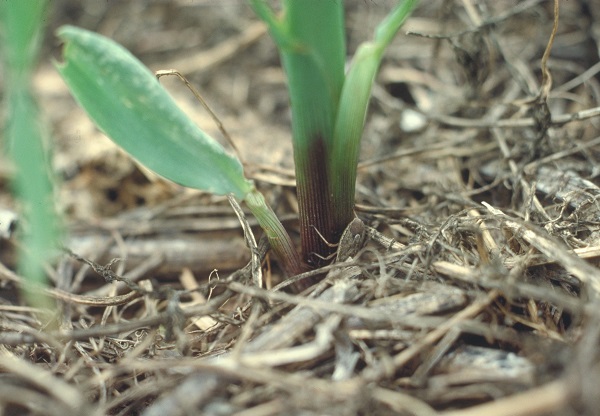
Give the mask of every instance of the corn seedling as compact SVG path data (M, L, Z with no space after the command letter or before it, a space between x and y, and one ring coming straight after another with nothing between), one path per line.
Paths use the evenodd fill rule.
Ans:
M249 0L251 7L266 24L279 50L288 80L292 112L292 133L299 207L302 257L297 251L286 231L251 180L245 177L241 162L185 116L147 68L121 46L97 34L69 26L59 29L58 36L65 42L64 61L56 66L77 100L95 122L109 137L141 163L157 173L182 185L222 195L233 195L236 199L244 201L265 232L286 273L292 275L320 265L334 251L331 242L338 241L344 230L354 218L353 205L359 148L372 86L384 52L416 4L416 0L405 0L397 4L375 30L374 38L359 47L347 72L345 70L346 54L343 0L282 0L282 12L279 16L262 0Z

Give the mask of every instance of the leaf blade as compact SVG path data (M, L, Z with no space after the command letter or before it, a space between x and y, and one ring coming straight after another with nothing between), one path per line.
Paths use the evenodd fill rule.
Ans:
M345 79L341 94L339 106L335 124L333 146L331 153L331 164L329 165L330 191L333 196L334 204L337 208L334 217L334 226L338 228L343 227L351 221L354 216L353 210L360 142L364 128L372 87L384 53L400 28L417 4L419 0L402 0L396 6L377 27L372 41L364 42L360 45L356 52Z
M241 161L226 152L224 148L192 122L179 108L149 70L127 50L113 41L98 34L70 26L64 26L58 30L58 35L65 43L63 54L64 62L56 64L57 69L69 87L73 95L97 126L116 143L142 164L164 177L182 185L223 195L232 193L241 200L254 187L252 182L244 177Z

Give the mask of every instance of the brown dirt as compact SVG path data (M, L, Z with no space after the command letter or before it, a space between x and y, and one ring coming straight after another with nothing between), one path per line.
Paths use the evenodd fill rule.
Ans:
M285 80L273 44L243 0L54 1L43 57L34 83L53 140L54 168L60 178L59 204L69 226L67 245L75 254L58 256L49 271L59 327L43 328L43 315L25 306L17 294L21 279L15 272L15 238L0 240L0 413L59 415L209 414L268 415L595 415L599 414L600 356L598 163L600 143L598 136L600 1L561 2L557 34L547 63L542 59L553 29L553 1L423 1L386 55L373 95L359 171L355 212L370 228L370 241L353 261L317 270L323 281L299 296L273 289L283 278L275 262L267 255L261 271L244 266L250 258L239 223L226 199L180 188L138 167L98 132L76 106L50 63L61 52L53 32L60 24L74 24L98 31L124 44L153 70L175 68L185 73L215 111L240 148L248 173L265 193L293 234L297 221ZM348 0L349 49L353 51L395 2L391 0ZM163 83L202 128L221 136L209 117L178 80L166 79ZM15 208L7 185L12 171L0 162L0 208ZM104 267L117 257L125 260Z

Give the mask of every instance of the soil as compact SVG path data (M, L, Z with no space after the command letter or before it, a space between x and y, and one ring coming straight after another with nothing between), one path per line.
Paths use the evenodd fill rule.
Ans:
M50 135L59 209L65 219L67 251L61 252L48 268L51 296L56 300L55 325L46 327L47 315L27 306L19 294L22 278L16 272L18 239L13 229L0 229L0 414L155 415L482 415L600 415L600 222L599 189L600 1L561 1L558 17L552 1L422 1L388 50L375 85L363 141L356 197L356 214L367 227L367 241L355 256L296 278L318 281L301 294L279 285L287 279L263 245L247 248L240 223L226 199L179 187L140 167L102 135L76 105L54 68L51 59L60 59L60 45L53 32L63 23L97 31L123 44L153 70L177 68L196 86L232 136L247 170L297 240L297 219L288 98L277 50L244 0L138 0L134 1L54 0L34 88ZM348 49L352 54L396 2L392 0L347 0ZM219 129L178 78L160 79L192 119L221 141ZM21 216L9 189L12 168L4 158L0 162L0 213ZM246 219L259 241L260 232L250 214Z

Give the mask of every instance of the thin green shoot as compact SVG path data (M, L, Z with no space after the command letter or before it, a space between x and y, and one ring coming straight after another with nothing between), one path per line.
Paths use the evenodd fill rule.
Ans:
M60 229L58 217L54 210L53 180L45 142L48 138L40 121L39 112L31 90L31 75L35 66L39 51L47 2L43 1L30 2L11 1L0 4L0 10L4 31L3 55L6 71L7 99L5 103L9 110L6 149L17 170L11 184L21 204L23 217L19 248L19 271L26 279L23 295L28 304L46 310L55 311L55 306L50 298L44 295L40 289L46 285L45 265L56 252L56 246L60 239Z

